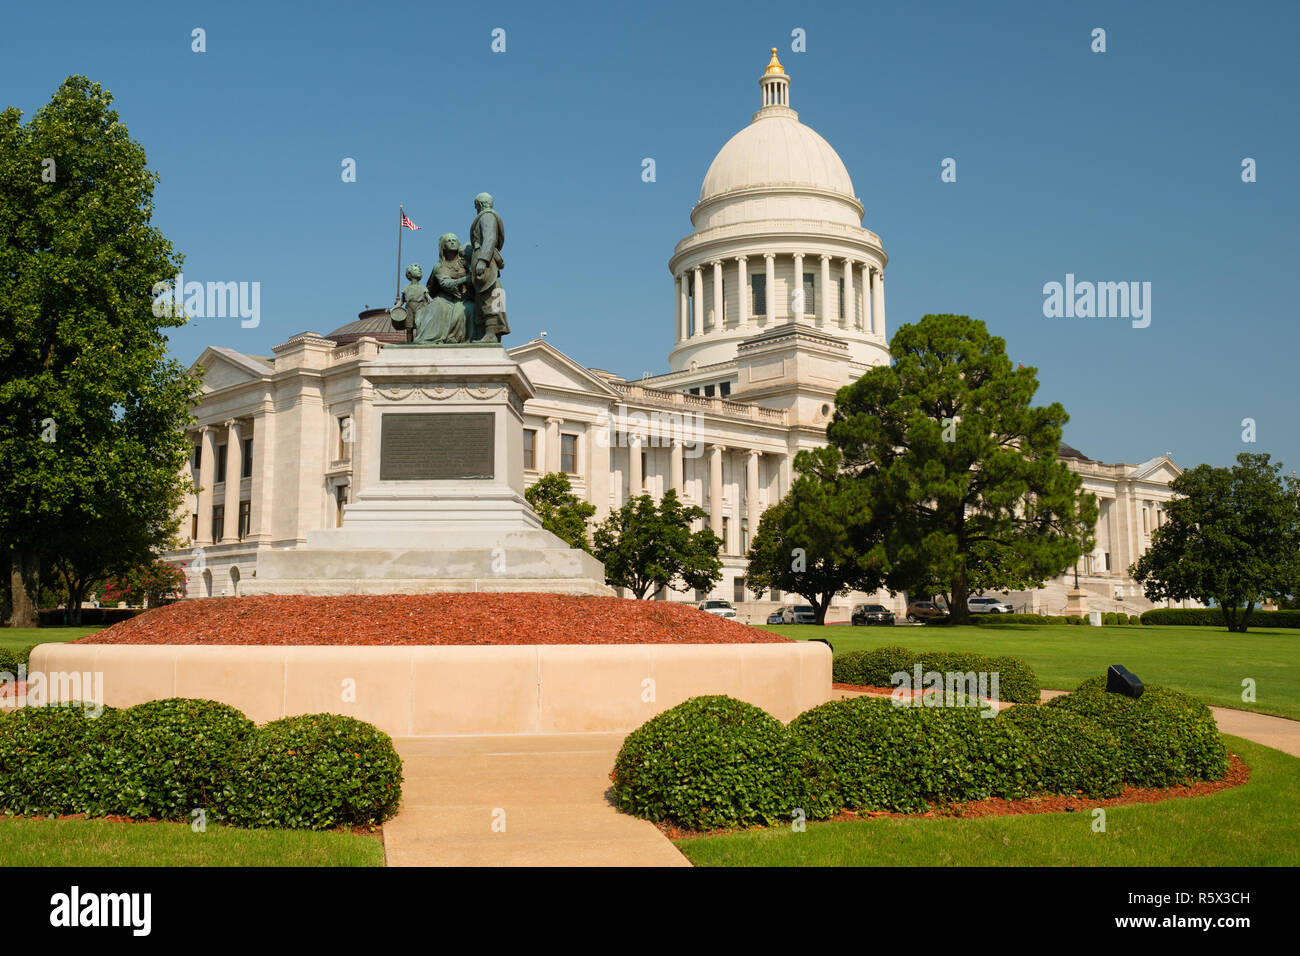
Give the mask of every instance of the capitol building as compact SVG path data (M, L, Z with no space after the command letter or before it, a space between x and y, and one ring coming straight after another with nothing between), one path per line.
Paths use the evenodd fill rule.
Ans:
M578 363L543 338L507 348L536 392L524 405L524 481L563 471L602 520L633 496L674 491L688 504L700 506L723 543L723 576L711 594L666 591L657 599L683 601L719 598L735 602L744 621L802 597L769 593L760 600L745 588L745 555L763 510L779 501L791 485L793 459L800 450L823 445L837 390L889 359L884 274L890 261L880 236L862 225L866 211L838 154L791 106L791 80L774 51L759 80L759 104L749 123L727 141L706 171L688 232L669 255L674 341L664 373L632 380ZM261 357L214 345L203 352L192 370L203 376L189 474L196 490L187 497L182 532L189 544L167 558L186 567L189 596L239 595L267 550L303 548L309 533L339 526L356 490L367 486L377 433L373 385L362 371L387 345L405 341L381 308L327 334L303 332ZM1100 501L1095 550L1078 561L1078 580L1093 610L1141 611L1151 606L1125 570L1148 547L1179 469L1167 454L1139 464L1104 463L1063 445L1061 455ZM1019 609L1063 614L1073 570L1042 589L1007 595ZM872 598L901 612L909 596L884 593L838 598L827 619L845 619L851 604Z

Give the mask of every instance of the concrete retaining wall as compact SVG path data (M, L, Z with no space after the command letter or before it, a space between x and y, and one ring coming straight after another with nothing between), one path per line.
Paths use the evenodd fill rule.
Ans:
M344 714L368 721L393 736L416 736L631 731L650 717L690 697L707 694L725 694L751 702L785 722L830 698L832 652L824 643L794 642L786 644L345 647L44 644L32 651L29 671L102 673L103 703L116 708L168 697L208 698L232 705L259 723L299 714L325 712Z

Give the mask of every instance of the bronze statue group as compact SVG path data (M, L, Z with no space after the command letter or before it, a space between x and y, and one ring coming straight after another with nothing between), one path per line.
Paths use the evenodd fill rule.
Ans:
M509 332L503 291L498 277L505 264L500 251L504 244L503 222L493 207L493 197L481 192L474 200L476 216L470 228L469 242L463 245L454 233L445 234L439 238L439 260L426 284L420 284L424 273L418 264L412 263L404 272L410 283L403 289L398 304L389 312L393 326L407 331L407 341L417 344L456 344L474 342L498 342Z

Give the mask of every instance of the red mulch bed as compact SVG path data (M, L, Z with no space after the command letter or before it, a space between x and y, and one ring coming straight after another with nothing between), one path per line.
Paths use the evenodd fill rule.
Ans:
M152 610L75 641L82 644L327 645L448 645L785 643L788 638L699 611L691 604L531 593L446 593L442 594L316 597L300 596L259 596L187 600Z
M933 807L926 813L864 812L844 811L831 820L837 822L884 818L898 818L902 819L967 818L1065 812L1090 812L1097 807L1106 808L1125 805L1157 803L1172 799L1206 796L1245 784L1250 778L1250 769L1237 754L1229 754L1230 764L1228 772L1221 780L1197 782L1165 789L1144 789L1126 786L1117 797L1100 799L1077 795L1051 794L1019 799L992 798L987 800ZM726 829L702 832L683 829L665 824L659 824L659 829L672 839L712 836L744 831ZM763 827L747 828L757 830L768 829Z

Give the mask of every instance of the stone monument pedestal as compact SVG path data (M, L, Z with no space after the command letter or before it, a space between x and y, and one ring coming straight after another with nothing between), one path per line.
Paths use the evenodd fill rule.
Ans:
M1065 611L1065 615L1076 616L1086 616L1088 613L1088 591L1076 588L1067 591L1067 603Z
M466 591L529 591L610 595L600 561L547 532L523 496L523 403L535 393L529 380L498 342L452 346L390 345L360 370L373 399L360 416L354 479L360 490L345 507L342 527L311 532L304 547L259 553L256 574L243 582L241 593L329 595Z

